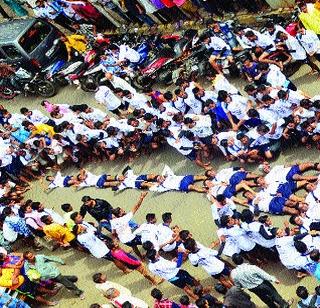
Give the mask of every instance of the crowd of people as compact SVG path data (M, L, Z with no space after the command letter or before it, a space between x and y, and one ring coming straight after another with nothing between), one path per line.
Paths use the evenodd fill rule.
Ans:
M288 148L304 147L320 149L320 99L301 92L285 74L286 67L293 62L308 65L317 79L320 71L315 59L319 59L320 41L315 32L297 23L295 37L279 25L268 23L263 33L251 28L237 27L234 31L236 42L234 46L224 39L219 22L209 20L210 31L198 38L212 52L209 62L214 72L206 76L211 82L210 88L205 88L200 81L179 77L172 91L158 91L149 89L141 94L126 80L116 75L123 70L124 63L133 64L139 60L137 52L129 47L121 48L110 45L102 59L106 82L101 84L94 95L95 99L105 110L84 104L54 104L45 100L38 109L21 108L19 113L0 105L0 205L0 267L0 287L16 290L26 303L5 293L0 299L8 302L9 307L28 307L28 304L53 306L59 303L47 298L56 295L63 286L83 300L86 292L77 286L77 276L63 275L54 263L65 264L61 258L45 255L45 250L73 249L113 263L122 275L136 270L154 286L166 281L184 292L178 303L165 297L160 286L152 289L150 295L154 300L154 307L257 307L246 290L255 294L269 307L290 307L294 299L285 299L272 284L280 281L260 268L263 264L274 262L294 272L299 279L309 275L320 281L320 215L319 206L320 192L319 179L320 163L314 162L271 166L270 162ZM200 244L186 225L176 226L170 212L163 213L159 225L155 213L149 210L144 222L136 222L135 215L149 193L194 192L205 195L211 204L212 220L218 230L210 247ZM203 169L202 173L177 175L166 165L162 173L136 174L129 165L119 174L94 174L85 169L86 163L123 158L131 162L139 156L150 154L162 147L171 147ZM95 187L99 189L111 189L116 192L126 189L142 190L139 199L127 213L123 207L114 207L106 200L84 195L79 210L67 202L61 205L62 215L38 201L23 198L33 180L40 180L45 190L60 189ZM70 18L79 23L89 21L100 29L105 22L97 16L90 20L90 5L71 1L48 2L37 0L34 9L39 17L51 19L65 27L75 28ZM147 300L135 297L129 289L109 280L103 272L96 272L91 279L109 302L116 307L148 307ZM252 50L242 62L242 74L248 83L243 89L239 89L229 82L217 62L222 50L232 63L234 51L239 48ZM223 294L220 300L212 295L211 288L204 287L198 279L182 268L188 260L192 266L201 267L212 277L216 292ZM319 286L313 291L301 285L295 289L299 307L318 307L320 303ZM211 165L219 155L229 162L238 161L241 166L215 170ZM271 215L291 215L280 227L273 226ZM33 249L18 253L12 248L18 240ZM68 165L75 165L79 170L78 174L66 175L64 171ZM248 172L248 163L258 163L260 172ZM285 52L285 59L269 57L277 50ZM148 23L143 11L139 11L138 20ZM86 28L85 32L94 34L95 29ZM89 214L95 223L87 222ZM100 304L92 304L91 308L99 308ZM130 19L131 15L118 11ZM36 253L44 249L44 254Z
M97 25L105 29L113 29L115 25L133 23L144 24L151 26L162 23L166 24L176 22L178 17L180 21L193 19L200 20L204 17L199 13L199 9L210 15L214 14L221 17L227 13L235 13L241 10L245 10L256 13L262 10L266 10L268 6L264 0L250 1L244 0L239 3L233 0L223 1L183 0L125 0L121 1L115 0L99 0L91 1L85 0L81 1L69 0L27 0L24 7L19 1L13 0L5 0L6 5L10 8L13 13L18 16L24 16L28 15L27 8L32 9L35 16L47 19L54 22L67 29L73 31L71 27L72 23L82 24L83 23ZM5 8L0 6L0 14L5 18L11 18Z

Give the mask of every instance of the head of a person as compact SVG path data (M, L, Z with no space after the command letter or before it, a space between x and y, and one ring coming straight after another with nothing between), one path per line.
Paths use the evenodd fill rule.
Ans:
M28 261L33 261L35 260L35 256L33 252L29 251L25 251L23 255L24 259Z
M268 72L269 70L269 65L266 63L259 63L258 65L258 69L262 74L263 72L263 74Z
M301 2L299 5L299 8L302 13L308 13L308 8L306 3L305 2Z
M218 93L218 100L222 102L226 102L227 103L231 101L231 100L230 96L228 92L224 90L220 90Z
M287 40L288 38L288 34L284 32L280 31L279 31L276 36L276 37L279 41L283 41L283 42Z
M241 219L243 222L250 223L254 220L254 215L251 210L247 209L244 209L241 214Z
M83 196L81 200L82 201L84 205L92 207L95 205L95 200L89 196Z
M158 252L154 249L147 251L146 256L146 257L149 261L154 262L158 260L159 256Z
M264 177L263 176L259 176L257 179L256 177L254 181L257 185L262 186L266 185L266 181Z
M102 308L102 306L101 305L97 303L94 303L90 305L90 308Z
M100 272L99 273L95 273L92 277L93 281L98 284L105 283L107 281L107 277L106 274L104 274Z
M118 290L115 288L110 288L106 290L104 294L104 295L107 299L111 300L118 297L120 294L119 290Z
M77 224L81 224L83 222L83 218L81 214L79 212L75 212L70 215L70 219L74 221Z
M265 27L270 34L273 34L275 31L275 27L273 22L272 21L268 21L265 26Z
M159 289L155 288L154 287L151 291L151 295L154 299L159 301L163 298L163 294Z
M218 194L216 197L217 202L222 205L225 205L226 203L226 197L222 194Z
M153 213L148 213L146 216L146 221L151 224L155 224L157 222L156 215Z
M172 221L172 213L168 212L166 212L162 214L162 217L163 223L168 224L170 224Z
M244 263L244 259L243 258L240 254L236 253L232 256L232 260L234 264L239 265L243 264Z
M186 295L182 295L179 300L179 302L182 306L186 306L190 305L190 300L188 296Z
M181 230L179 233L179 237L183 243L184 242L188 239L193 237L192 236L192 235L189 230Z
M298 215L293 215L289 218L289 222L293 225L297 226L301 226L303 225L303 221L301 217Z
M51 216L49 215L45 215L40 218L43 223L47 225L49 225L53 223L53 220Z
M303 242L299 240L295 241L294 242L294 246L299 253L304 254L307 252L308 252L308 248L306 244Z
M309 293L306 287L304 286L298 286L298 288L296 290L296 295L302 299L307 299L309 295Z
M112 214L117 218L124 216L126 213L127 212L123 209L119 207L112 209Z
M184 245L185 249L186 249L192 253L196 252L198 248L197 245L196 241L192 238L188 238L184 243Z
M73 209L71 205L72 204L66 203L65 203L61 205L61 210L67 213L73 211Z
M271 166L269 162L268 161L264 161L263 163L259 165L259 170L260 170L267 174L270 172L271 168Z
M147 241L143 243L142 246L145 251L153 250L155 248L153 243L151 241Z
M261 215L258 219L259 222L268 226L271 226L272 225L272 221L270 217L267 215Z
M220 219L220 223L222 228L228 227L232 227L233 226L235 222L233 218L231 216L227 215L223 215Z
M29 109L25 107L23 107L20 109L20 113L25 116L27 116L31 114L31 111L27 110Z
M245 35L245 36L249 41L253 42L258 39L257 38L256 34L252 31L250 30L246 32Z
M315 262L319 262L320 260L320 251L317 249L313 249L310 253L309 255L311 260Z
M198 308L208 308L210 307L209 304L208 300L202 297L203 298L198 298L195 303Z

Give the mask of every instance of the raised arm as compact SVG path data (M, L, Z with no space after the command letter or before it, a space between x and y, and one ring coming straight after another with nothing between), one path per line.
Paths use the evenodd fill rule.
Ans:
M140 195L140 196L137 202L132 209L132 213L135 214L140 207L144 199L148 193L149 192L142 192Z

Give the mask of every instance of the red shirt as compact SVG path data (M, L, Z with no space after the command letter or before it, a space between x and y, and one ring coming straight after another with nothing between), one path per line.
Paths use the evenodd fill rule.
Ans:
M176 5L175 4L172 0L161 0L161 1L166 7L170 8Z

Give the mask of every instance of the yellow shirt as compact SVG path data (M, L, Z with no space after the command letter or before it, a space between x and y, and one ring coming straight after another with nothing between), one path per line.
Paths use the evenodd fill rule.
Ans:
M73 34L74 35L67 36L67 40L68 41L64 42L69 56L72 50L73 49L74 49L80 53L81 53L85 52L87 48L87 44L85 36L81 35Z
M54 134L55 136L55 132L52 126L45 124L40 123L42 124L37 124L35 125L35 129L32 130L32 134L33 136L39 134L46 134L50 136L51 138Z
M306 13L302 12L299 14L299 18L303 25L306 29L314 31L316 34L320 34L320 14L319 10L315 9L310 13Z
M75 240L75 235L71 232L67 229L69 228L63 226L56 223L53 223L49 225L45 225L43 228L44 233L49 237L53 239L58 242L67 243L71 242L74 238Z

